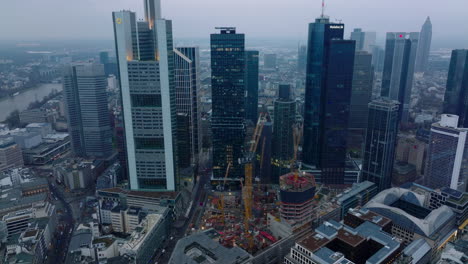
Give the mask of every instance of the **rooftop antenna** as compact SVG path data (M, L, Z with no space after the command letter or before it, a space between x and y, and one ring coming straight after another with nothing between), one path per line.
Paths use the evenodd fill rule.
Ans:
M325 2L325 0L322 0L321 16L322 19L324 16Z

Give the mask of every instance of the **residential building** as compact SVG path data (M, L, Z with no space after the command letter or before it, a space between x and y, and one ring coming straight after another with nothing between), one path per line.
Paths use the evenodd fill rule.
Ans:
M402 124L407 124L409 120L409 110L414 73L415 62L419 36L419 32L389 32L386 36L386 40L384 66L383 70L381 92L381 96L397 101L401 104L399 118Z
M318 182L326 184L345 184L345 179L348 123L352 86L355 46L355 40L343 40L344 24L338 23L331 23L328 17L322 15L313 23L309 24L308 54L306 80L304 126L303 164L306 168L317 169L321 170L322 178L315 178Z
M366 135L361 179L375 183L380 191L391 187L392 172L395 156L395 151L398 128L398 117L400 104L396 101L385 99L378 99L369 103L369 111L368 126Z
M75 155L83 157L106 158L112 154L112 129L110 123L106 91L107 83L107 79L102 65L94 64L85 64L67 67L64 71L63 80L63 86L66 100L68 127L71 139L71 143L72 149Z
M274 116L272 146L272 166L271 183L278 184L280 176L281 176L291 171L291 167L294 156L294 126L296 123L296 102L291 97L290 93L291 89L290 85L279 85L279 97L274 102Z
M415 69L416 72L425 72L427 69L430 52L432 37L432 24L429 16L427 18L421 29L420 33L420 37L417 54L416 56Z
M212 100L212 112L211 121L213 148L213 176L212 180L223 180L229 163L231 166L228 178L240 180L244 175L244 167L237 161L243 157L243 147L245 136L245 68L245 38L244 34L236 33L235 27L221 27L219 33L211 34L211 78Z
M141 21L137 20L135 12L125 11L113 12L115 40L120 79L123 116L125 132L130 189L135 190L172 191L177 189L178 184L176 136L176 99L174 69L174 52L172 36L172 22L161 18L160 0L147 0L145 6L145 20Z
M463 50L454 50L452 51L448 75L443 107L443 112L448 114L459 115L459 120L458 127L468 128L468 104L466 99L468 96L468 48Z
M257 124L258 114L258 99L259 77L259 51L251 50L245 50L245 75L246 73L245 82L246 87L245 90L246 93L245 98L245 112L246 120L250 120L253 124Z
M443 114L440 122L435 123L431 126L430 141L428 149L425 173L426 185L431 188L437 188L448 187L457 190L465 191L467 186L468 174L466 162L468 161L468 153L466 140L468 129L462 128L457 128L458 120L458 115Z

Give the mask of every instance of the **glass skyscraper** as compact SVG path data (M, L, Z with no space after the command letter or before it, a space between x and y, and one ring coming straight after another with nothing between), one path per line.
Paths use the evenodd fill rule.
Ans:
M388 32L386 38L385 55L382 79L381 96L400 102L400 121L404 124L408 123L409 117L409 109L411 93L413 82L415 62L418 44L419 34L418 32L413 32L409 33L403 32Z
M432 37L432 24L430 20L430 17L427 17L427 18L421 29L418 49L416 58L415 67L415 71L418 72L425 72L427 68L431 45Z
M279 97L274 103L274 116L273 129L272 152L272 168L271 183L275 184L279 184L279 177L291 171L290 167L294 154L294 149L293 126L296 122L296 104L295 100L291 99L290 90L291 89L290 85L279 85Z
M195 47L179 47L174 50L175 68L176 103L176 109L177 113L182 113L186 114L189 120L189 126L188 126L190 137L189 144L185 146L189 146L190 159L192 164L198 164L198 155L201 149L200 113L198 109L199 104L198 88L200 87L199 70L199 49Z
M328 17L322 16L313 23L309 24L308 51L306 78L304 127L303 162L306 167L322 170L322 175L317 181L327 184L343 184L346 164L347 134L353 74L355 46L355 40L343 40L344 24L330 22Z
M146 0L145 5L145 21L137 21L135 13L128 11L113 12L115 41L120 77L120 82L128 161L128 167L130 186L131 190L151 190L172 191L178 188L176 158L176 112L174 74L174 61L172 37L172 24L170 20L162 19L159 0Z
M259 76L259 52L252 50L245 51L246 59L245 57L246 70L245 75L246 73L245 85L246 83L246 99L245 106L246 120L250 120L253 124L257 124L258 112L258 98Z
M236 33L236 29L232 27L219 28L220 32L215 34L211 34L211 64L212 114L213 166L213 180L221 180L224 178L228 164L232 163L229 173L229 178L241 179L244 175L244 166L238 162L243 156L243 147L245 136L245 38L244 34L240 34Z
M453 50L452 52L444 100L443 108L443 112L447 114L459 115L459 127L468 128L468 50Z
M357 51L355 54L354 66L353 83L351 99L349 125L350 129L358 129L362 130L367 128L368 112L368 104L371 100L374 77L374 70L372 64L372 56L370 53L363 51Z
M393 167L395 156L395 151L398 128L398 122L399 104L397 101L386 99L377 99L368 104L369 110L368 125L365 142L363 165L362 166L362 181L369 181L375 183L380 191L391 187L391 183Z
M108 107L106 87L107 87L107 79L104 70L104 66L100 64L83 64L68 67L64 70L63 83L67 109L67 116L69 132L71 137L72 148L76 156L98 158L107 158L111 156L112 152L112 131Z

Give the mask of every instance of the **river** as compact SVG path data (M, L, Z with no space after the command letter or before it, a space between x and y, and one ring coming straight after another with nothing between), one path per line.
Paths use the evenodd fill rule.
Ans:
M28 108L30 103L41 100L52 92L53 90L62 91L62 84L48 83L46 84L41 84L36 87L27 90L22 92L18 95L13 97L7 97L0 99L0 122L5 120L12 111L17 110L22 111Z

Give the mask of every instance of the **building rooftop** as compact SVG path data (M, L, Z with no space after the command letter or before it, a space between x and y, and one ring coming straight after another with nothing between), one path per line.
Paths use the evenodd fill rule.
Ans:
M130 196L139 196L147 198L172 199L173 199L177 198L178 194L177 192L159 192L153 191L155 192L147 191L140 191L128 190L120 188L110 188L108 189L103 189L98 191L100 192L104 192L118 194L124 194Z
M84 246L91 245L92 241L92 234L91 230L87 229L81 229L79 230L75 230L71 239L70 244L68 250L71 253L79 250Z
M339 196L337 200L339 204L340 204L349 199L354 197L365 190L369 189L370 187L375 186L375 184L369 181L365 181L363 182L354 184L352 188L350 190L346 191L340 196Z
M251 255L239 247L227 248L223 246L217 241L213 239L215 231L212 229L191 235L183 238L178 241L176 245L169 261L170 264L178 264L182 263L187 264L197 264L220 263L227 264L242 263L250 258Z
M347 212L365 221L368 221L373 223L381 227L384 227L390 223L391 221L390 219L375 213L367 209L363 208L361 209L351 209Z

